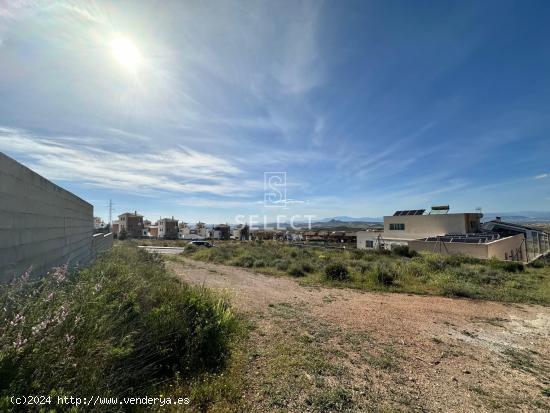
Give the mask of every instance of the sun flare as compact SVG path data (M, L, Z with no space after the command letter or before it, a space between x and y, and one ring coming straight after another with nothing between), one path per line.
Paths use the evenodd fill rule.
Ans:
M111 51L116 61L125 67L129 69L134 70L138 67L141 61L141 55L138 49L132 41L127 38L123 37L117 37L112 41L111 46Z

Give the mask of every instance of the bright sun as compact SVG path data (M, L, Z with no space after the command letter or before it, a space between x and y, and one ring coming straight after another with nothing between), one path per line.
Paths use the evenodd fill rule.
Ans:
M120 64L131 70L135 70L139 64L141 60L141 56L139 51L133 42L127 38L123 37L117 37L112 41L111 46L111 50L114 57Z

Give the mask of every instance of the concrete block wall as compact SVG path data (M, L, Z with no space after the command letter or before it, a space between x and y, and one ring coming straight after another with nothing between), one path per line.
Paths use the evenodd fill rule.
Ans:
M483 259L496 258L502 260L515 258L525 260L526 255L524 251L523 242L524 237L522 233L509 237L503 238L487 243L479 244L442 242L432 241L416 240L408 242L409 249L418 252L422 251L439 253L444 255L463 254L476 258Z
M92 240L92 244L93 258L97 257L98 255L111 249L113 245L113 233L104 234L99 232L98 234L94 234Z
M513 259L525 261L527 260L526 248L523 234L519 234L504 238L488 243L488 256L491 258L497 258L502 260L506 259L511 260Z
M32 266L31 275L41 275L53 267L67 263L71 265L82 265L87 263L95 256L92 249L93 217L93 206L75 195L60 187L0 152L0 282L5 282L22 273Z
M488 251L488 244L482 244L456 243L431 241L417 240L407 242L411 251L422 252L432 252L444 255L462 254L481 259L485 259L489 258Z

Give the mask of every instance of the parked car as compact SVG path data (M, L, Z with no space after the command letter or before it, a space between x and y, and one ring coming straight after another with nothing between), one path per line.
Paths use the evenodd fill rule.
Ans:
M189 244L201 247L205 247L210 248L214 246L209 242L207 241L202 241L196 240L195 241L191 241Z

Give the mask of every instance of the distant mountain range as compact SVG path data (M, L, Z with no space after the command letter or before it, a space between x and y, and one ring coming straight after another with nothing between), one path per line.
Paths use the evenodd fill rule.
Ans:
M504 221L508 222L525 223L533 223L537 222L544 223L550 222L550 212L538 211L519 211L517 212L491 212L483 213L482 221L489 221L499 217Z
M520 211L516 212L483 212L482 222L493 220L497 217L501 217L503 221L519 223L533 223L537 222L544 223L550 223L550 212L538 211ZM316 220L315 223L328 223L332 224L353 223L377 223L383 221L383 217L361 217L339 216L338 216Z
M327 222L331 221L350 222L381 222L383 221L383 217L356 217L358 218L347 216L336 216L334 217L321 219L315 222Z
M324 228L334 230L342 230L356 228L379 227L383 221L383 217L362 217L340 216L335 216L319 219L314 219L311 224L315 229ZM550 212L538 211L519 211L517 212L483 212L482 222L493 220L497 217L501 217L502 221L522 224L537 223L541 223L550 224ZM297 220L293 223L299 227L305 228L307 225L307 221L301 220ZM276 227L276 222L266 224L272 228ZM282 227L289 225L283 221L278 224ZM212 228L212 225L207 226Z

